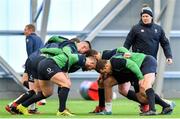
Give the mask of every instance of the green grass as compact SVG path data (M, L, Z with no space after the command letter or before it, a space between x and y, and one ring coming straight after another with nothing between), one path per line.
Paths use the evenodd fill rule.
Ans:
M97 104L98 103L94 101L78 100L68 100L67 105L67 106L71 111L75 113L76 116L70 118L112 118L177 118L179 117L180 119L180 111L179 113L180 107L180 99L174 99L175 103L176 101L176 106L174 111L172 115L164 115L148 116L139 116L139 109L137 103L131 101L126 99L120 99L118 100L114 100L113 103L113 114L111 115L101 115L89 114L88 112L92 111ZM31 115L33 116L15 115L10 115L10 114L6 112L4 108L6 104L7 104L12 100L0 100L0 118L57 118L56 114L58 106L58 100L53 99L49 99L48 101L47 99L47 104L44 106L40 106L38 107L41 114ZM156 106L157 108L157 112L160 112L161 110L162 109L158 106ZM60 117L63 118L65 117Z

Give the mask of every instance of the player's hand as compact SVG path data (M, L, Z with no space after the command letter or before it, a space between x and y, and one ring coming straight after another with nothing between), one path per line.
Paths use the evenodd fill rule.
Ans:
M64 73L65 76L69 79L70 78L68 73Z
M167 58L166 60L167 64L172 64L173 62L172 58Z
M139 85L141 88L144 84L144 80L142 79L143 80L139 80Z
M130 58L131 57L131 53L124 53L124 58Z

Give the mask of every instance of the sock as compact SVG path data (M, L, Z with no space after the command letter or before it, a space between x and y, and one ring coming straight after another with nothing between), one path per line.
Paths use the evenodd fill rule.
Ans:
M46 103L46 99L43 99L38 102L45 103Z
M23 83L23 87L24 86L29 89L29 82L28 81L24 81Z
M21 104L25 107L27 107L32 104L36 102L41 100L42 99L48 98L46 97L41 93L43 92L38 92L38 93L34 95L30 98L28 99L24 102Z
M105 104L105 108L107 112L112 112L112 102L106 102Z
M21 94L20 96L8 104L10 107L14 102L14 104L18 104L15 102L20 99L24 94Z
M60 90L58 94L59 102L59 111L62 112L66 109L66 103L68 95L70 89L65 87L63 87L62 86L61 91Z
M154 90L151 88L150 88L145 91L147 96L148 101L150 109L151 110L156 111L155 108L155 97Z
M98 88L98 92L99 100L99 106L101 107L105 107L105 99L104 88Z
M62 87L58 87L58 89L57 93L59 94L60 90L61 92Z
M17 100L16 101L15 103L19 104L24 102L25 101L29 98L33 96L34 94L35 96L35 91L34 90L30 90L25 93Z
M155 103L160 105L164 108L171 106L164 101L155 93Z
M129 89L127 96L126 95L127 98L136 102L140 103L136 96L136 93L134 91L130 90Z
M30 110L35 110L36 108L36 104L35 103L31 104L28 108Z

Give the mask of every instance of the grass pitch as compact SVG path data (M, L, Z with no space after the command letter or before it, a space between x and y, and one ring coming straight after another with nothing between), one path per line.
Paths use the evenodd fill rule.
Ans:
M98 118L115 118L129 118L127 119L134 118L180 118L180 99L173 99L175 100L172 100L176 102L176 106L174 111L173 114L169 115L165 115L147 116L139 116L139 109L138 104L132 101L126 99L122 99L114 100L113 103L113 114L111 115L101 115L89 114L89 112L93 110L98 103L99 102L94 101L80 100L68 100L67 103L67 107L77 116L71 117L67 117L61 116L63 117L58 117L56 116L58 105L58 99L49 99L48 101L47 99L47 104L44 106L38 106L38 108L41 113L42 114L31 115L33 116L16 115L12 115L7 112L6 112L4 108L6 104L7 104L12 100L0 100L0 118L39 118L79 118L87 118L91 119ZM156 106L157 112L161 112L161 108L160 106Z

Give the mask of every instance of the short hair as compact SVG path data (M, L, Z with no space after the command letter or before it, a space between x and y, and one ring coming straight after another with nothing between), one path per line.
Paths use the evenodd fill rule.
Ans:
M102 73L99 71L104 69L106 64L107 64L107 60L101 59L97 61L96 67L96 71L99 73Z
M80 42L80 39L75 37L75 38L70 39L70 41L78 43Z
M90 57L86 57L86 60L88 58L92 60L97 63L97 61L94 57L88 56ZM85 65L82 67L82 71L88 71L87 67Z
M36 28L33 24L30 24L26 25L27 28L33 30L31 31L35 32Z
M91 47L91 43L88 41L83 41L85 42L89 45L89 49L93 48Z
M88 57L92 56L93 57L98 54L98 51L94 50L95 49L90 49L88 52L87 50L86 57Z
M34 25L33 24L29 24L25 26L27 27L27 28L32 30L34 33L36 29Z

